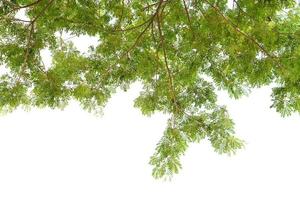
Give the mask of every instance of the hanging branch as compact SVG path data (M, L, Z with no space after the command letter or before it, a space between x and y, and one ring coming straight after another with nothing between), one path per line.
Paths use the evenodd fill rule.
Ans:
M174 112L177 113L179 112L179 109L177 103L178 103L176 99L174 84L172 73L169 67L168 59L167 57L167 53L165 45L165 40L164 35L162 29L162 20L161 18L163 13L163 9L160 14L157 15L157 24L159 33L161 48L162 46L164 60L166 72L167 72L169 89L170 95L170 97L172 101L174 109Z

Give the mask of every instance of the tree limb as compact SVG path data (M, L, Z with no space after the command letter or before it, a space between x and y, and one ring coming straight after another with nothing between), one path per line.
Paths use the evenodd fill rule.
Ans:
M160 40L163 52L164 61L165 65L166 73L167 71L169 89L170 95L170 97L172 101L174 112L174 113L178 113L179 109L177 103L174 85L173 80L173 76L171 71L169 67L167 55L165 44L165 40L164 35L162 31L162 25L161 18L162 14L163 10L161 13L161 14L157 15L157 21L159 33Z
M231 19L227 17L222 13L218 7L211 3L207 0L202 0L211 6L215 11L216 13L222 17L225 22L229 25L237 32L245 37L249 40L253 42L264 54L271 58L277 58L276 56L267 51L263 45L259 43L256 39L249 35L245 32L240 29L235 23L231 21Z

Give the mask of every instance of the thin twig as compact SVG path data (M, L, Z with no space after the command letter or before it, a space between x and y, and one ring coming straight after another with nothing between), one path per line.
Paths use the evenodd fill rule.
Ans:
M28 8L34 6L42 1L43 0L38 0L36 1L31 3L23 6L19 6L14 8L5 15L9 15L11 13L21 9Z
M185 13L187 17L189 25L189 27L192 33L193 37L194 40L195 37L192 26L190 14L185 0L182 0L183 2Z
M50 0L48 3L39 13L32 21L32 24L40 17L45 14L45 12L54 1L55 0Z

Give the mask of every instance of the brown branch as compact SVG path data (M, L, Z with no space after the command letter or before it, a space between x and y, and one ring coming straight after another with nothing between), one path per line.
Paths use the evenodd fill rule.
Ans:
M142 37L151 26L153 23L155 18L158 14L161 8L161 5L165 2L167 2L168 1L160 0L159 4L156 9L156 10L149 19L145 22L142 24L147 24L147 25L143 31L138 35L134 43L122 54L120 56L117 61L112 64L113 66L117 64L117 62L126 56L135 48ZM107 69L104 74L103 76L106 77L109 75L110 69ZM147 23L148 21L148 25Z
M146 31L149 27L149 23L151 25L157 12L157 9L156 12L148 19L140 24L131 27L123 28L125 29L119 28L121 29L104 30L105 32L110 33L121 32L125 32L135 30L140 28L147 24ZM65 18L60 17L56 19L61 19L67 21L71 23L78 24L80 24L93 27L97 27L97 25L89 23L79 21L75 21L67 18ZM158 4L159 4L157 8L158 10L162 3L165 3L169 0L160 0L160 1L147 6L154 6ZM121 14L121 19L123 15L124 14ZM98 27L102 29L104 28L102 27ZM123 10L122 11L123 13Z
M183 2L185 13L186 14L189 25L189 27L193 35L193 38L195 38L195 36L193 30L190 16L188 8L185 0L182 0Z
M145 25L150 22L151 24L152 17L142 23L132 27L130 27L123 29L117 29L110 31L113 32L124 32L134 30L139 28Z
M27 40L26 48L24 57L24 61L20 69L20 74L18 78L17 83L20 82L21 77L24 76L24 73L26 66L27 68L29 57L31 45L31 39L34 32L34 24L31 24L27 27L30 27L30 29L28 33L27 37L26 41Z
M149 4L142 9L144 12L147 8L148 9L158 4L160 2L156 2L156 3Z
M60 19L66 21L68 21L70 23L82 25L91 27L96 28L94 27L102 29L102 31L108 33L125 32L134 30L142 27L148 23L150 22L151 18L148 19L140 24L139 24L135 26L129 27L122 29L115 29L107 30L103 30L103 27L99 26L98 26L95 24L84 22L79 21L75 21L71 19L60 17L59 17L55 19Z
M134 43L123 55L122 57L121 55L121 58L126 55L131 51L133 50L131 49L134 49L142 37L149 28L153 23L156 16L158 15L161 8L161 5L166 1L160 0L160 2L155 12L148 21L149 21L148 25L145 28L138 36Z
M241 7L237 1L235 0L233 0L233 3L237 6L238 10L242 12L243 14L248 15Z
M211 3L207 0L202 0L211 6L215 11L216 13L222 17L224 21L228 24L237 32L245 37L249 40L253 42L264 54L271 58L277 58L276 56L267 51L263 45L259 43L256 39L249 35L245 32L240 29L235 23L231 21L231 19L227 17L221 12L219 8Z
M5 15L8 15L13 12L17 11L21 9L28 8L34 6L42 1L43 0L38 0L36 1L31 3L23 6L19 6L14 8Z
M159 33L160 40L163 52L164 61L165 65L166 72L167 72L170 97L172 101L173 105L174 113L177 113L179 110L176 98L174 86L172 73L169 67L169 66L166 49L165 44L165 40L164 35L162 29L162 20L161 22L162 13L159 15L157 15L157 22Z
M150 4L146 6L142 9L143 11L152 7L158 4L169 1L167 0L166 1L162 1L161 3L161 1Z
M19 22L30 23L32 22L28 20L18 19L20 18L15 18L13 17L11 18L4 16L0 18L0 20L7 20Z
M46 6L41 10L33 20L29 21L30 22L28 26L28 28L30 28L27 38L27 43L25 52L23 65L21 67L20 71L20 75L23 76L24 74L25 68L28 67L28 63L30 51L30 48L32 48L32 44L31 46L32 41L32 37L34 33L34 27L35 23L45 12L54 1L55 0L50 0ZM42 0L40 0L35 2L29 5L31 5L31 6L36 4ZM18 80L17 82L21 81L20 80L20 76ZM28 8L28 5L27 6Z
M38 0L34 2L23 6L20 6L16 8L14 9L17 10L25 8L31 7L41 2L43 0Z
M40 17L44 14L45 14L45 12L50 6L54 1L55 0L50 0L48 3L38 14L32 21L32 24ZM42 0L38 0L40 1Z

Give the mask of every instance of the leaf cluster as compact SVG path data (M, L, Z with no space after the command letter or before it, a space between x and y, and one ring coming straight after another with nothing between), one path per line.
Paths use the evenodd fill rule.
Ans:
M101 1L83 0L72 1L64 0L1 0L0 5L0 64L5 72L0 78L0 110L4 112L11 111L19 106L38 107L64 108L72 98L80 102L84 109L99 112L119 86L126 91L132 82L140 81L144 87L140 95L135 101L135 106L141 109L143 114L150 115L158 111L170 114L168 125L150 161L153 166L153 176L157 178L169 177L178 172L181 167L180 158L186 151L190 143L208 139L216 152L230 154L243 147L243 141L234 136L234 124L223 105L218 105L216 90L226 90L232 98L238 98L248 93L251 89L273 83L272 106L284 116L300 111L300 11L294 0L234 0L229 2L225 0L127 0ZM73 36L88 35L98 38L99 44L91 47L88 53L82 53L75 48L71 41L64 40L61 36L63 32ZM40 52L46 49L50 50L53 62L50 68L44 65ZM18 17L21 11L25 11L25 18Z

